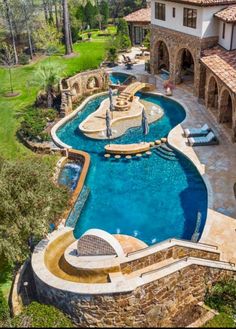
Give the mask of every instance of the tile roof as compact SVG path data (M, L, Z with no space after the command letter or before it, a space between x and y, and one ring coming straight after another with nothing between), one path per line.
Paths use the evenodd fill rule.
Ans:
M236 22L236 5L231 5L233 6L230 6L216 13L215 16L220 19L226 22L232 22L230 23Z
M227 5L236 4L236 0L168 0L168 1L180 3L196 5L197 6L212 6L223 5Z
M203 57L201 58L201 62L205 65L230 89L235 93L236 93L236 50L230 51L228 51L224 49L219 46L216 46L215 48L209 49L203 51Z
M145 22L150 23L151 21L151 8L144 8L130 14L123 18L128 22Z

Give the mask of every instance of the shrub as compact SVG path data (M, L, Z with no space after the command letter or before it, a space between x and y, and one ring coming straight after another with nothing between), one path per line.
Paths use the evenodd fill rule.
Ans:
M44 141L48 140L50 138L48 134L44 132L45 129L48 121L52 121L56 118L57 114L56 110L50 109L39 109L32 107L33 108L28 108L26 112L24 113L23 120L21 123L19 131L27 138L31 140Z
M57 328L70 327L74 327L72 321L63 313L55 307L37 303L38 302L32 302L29 306L25 308L21 314L13 319L13 326L18 328L22 327Z
M30 56L26 55L28 54L22 53L21 54L20 53L18 57L19 63L19 64L24 65L29 64L30 60Z
M118 55L117 54L117 48L115 46L111 46L108 50L108 54L107 58L109 62L110 61L112 63L114 63L117 59Z
M118 45L119 49L125 50L130 48L131 46L131 41L129 35L129 31L127 22L123 19L119 19L118 25L117 28L117 35Z
M143 40L143 44L149 51L150 49L150 30L146 35L144 41Z
M216 309L217 311L222 312L229 314L236 314L236 281L232 280L218 282L217 284L213 286L211 290L207 293L205 300L206 304L212 308Z

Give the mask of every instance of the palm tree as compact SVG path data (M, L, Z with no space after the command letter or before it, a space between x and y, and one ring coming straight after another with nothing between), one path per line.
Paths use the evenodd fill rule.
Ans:
M47 98L47 107L52 109L53 105L53 100L55 99L56 95L56 87L60 81L59 70L57 67L51 64L45 64L40 66L36 72L34 82L39 85L43 88Z

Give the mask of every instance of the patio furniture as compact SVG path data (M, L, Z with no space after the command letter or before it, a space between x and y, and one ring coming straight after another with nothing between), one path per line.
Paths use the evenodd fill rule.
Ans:
M202 127L198 128L190 128L184 129L184 134L186 137L190 137L205 136L208 134L211 129L209 128L207 124L204 124Z
M133 65L133 63L131 62L127 62L125 65L127 70L128 70L132 69Z
M188 142L190 146L201 146L216 145L220 143L212 131L210 131L207 135L207 136L196 137L192 137L188 138Z

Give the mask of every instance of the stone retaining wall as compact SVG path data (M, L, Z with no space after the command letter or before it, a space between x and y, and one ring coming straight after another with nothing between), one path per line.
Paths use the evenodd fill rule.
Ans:
M220 260L220 253L202 250L191 248L180 246L177 245L163 250L158 251L147 256L121 264L121 270L124 274L128 274L135 271L157 263L165 260L169 258L180 259L186 257L194 257L211 260Z
M60 81L61 100L61 104L60 113L62 118L67 115L71 112L73 107L73 103L77 102L80 97L91 95L100 91L108 90L109 77L105 70L101 69L90 71L86 71L64 80Z
M57 289L48 286L36 277L36 284L40 301L44 303L55 305L70 315L79 327L170 327L181 326L181 313L188 308L204 300L206 290L219 280L233 278L234 272L229 270L212 268L198 265L191 265L162 278L139 287L132 292L127 293L96 295L83 295Z

